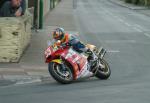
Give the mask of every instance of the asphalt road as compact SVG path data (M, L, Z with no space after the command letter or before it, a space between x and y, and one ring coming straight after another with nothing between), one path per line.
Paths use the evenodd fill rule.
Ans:
M0 87L0 103L149 103L150 99L150 66L150 29L149 31L150 23L150 18L144 15L129 9L121 7L105 0L78 0L77 7L74 12L76 21L77 28L80 33L80 36L83 41L89 42L98 46L102 45L104 47L108 50L108 54L106 57L110 65L112 72L111 77L107 80L99 80L95 78L88 80L83 81L74 83L69 85L61 85L53 81L46 81L46 80L39 84L35 84L20 86Z

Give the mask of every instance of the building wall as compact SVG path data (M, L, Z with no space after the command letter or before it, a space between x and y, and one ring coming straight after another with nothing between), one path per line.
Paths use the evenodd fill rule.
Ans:
M50 0L44 0L44 6L43 11L44 9L44 15L45 15L49 12L50 8Z

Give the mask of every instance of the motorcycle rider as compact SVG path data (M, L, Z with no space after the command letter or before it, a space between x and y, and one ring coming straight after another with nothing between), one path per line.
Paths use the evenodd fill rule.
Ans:
M89 62L91 67L94 66L95 62L94 64L95 58L95 54L92 52L94 51L92 51L88 48L82 43L81 42L75 35L71 34L65 33L65 30L62 28L57 28L52 32L54 45L58 46L58 47L63 44L67 43L67 44L72 46L74 50L75 50L79 53L83 53L83 52L89 55L88 58L88 62Z

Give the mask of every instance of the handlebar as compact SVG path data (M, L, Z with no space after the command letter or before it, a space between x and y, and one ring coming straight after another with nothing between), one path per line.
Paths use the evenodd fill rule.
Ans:
M68 41L67 43L63 43L59 46L65 47L67 46L71 46L71 45Z
M72 45L69 43L62 43L62 44L58 46L59 45L53 45L52 47L57 49L54 50L58 49L62 49L66 47L70 47Z

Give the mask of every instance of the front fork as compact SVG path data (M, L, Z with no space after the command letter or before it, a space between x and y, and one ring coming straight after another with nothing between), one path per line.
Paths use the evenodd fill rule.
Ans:
M97 64L95 68L96 68L95 72L93 73L96 74L100 66L101 69L104 69L105 68L105 64L104 66L101 62L104 57L106 53L106 50L104 48L100 48L97 53L98 59L97 60Z
M62 59L56 59L51 62L54 62L59 64L61 69L57 69L58 73L64 76L68 76L69 74L70 73L66 72L66 67L63 62Z
M104 48L100 48L100 51L98 55L99 57L99 65L102 69L106 67L101 63L101 62L105 55L106 54L106 50Z
M99 59L103 59L104 55L105 57L106 51L104 48L100 48L98 51L98 55Z
M55 62L59 64L60 64L60 65L63 71L64 70L65 70L66 67L65 66L63 63L62 59L56 59L51 62Z

